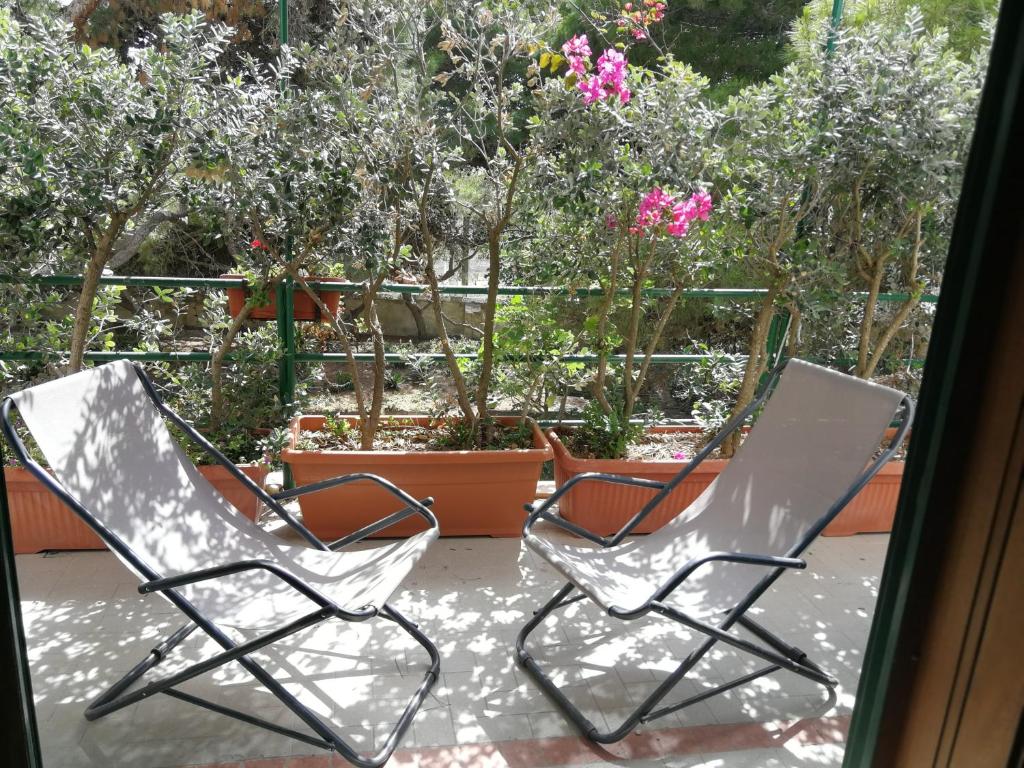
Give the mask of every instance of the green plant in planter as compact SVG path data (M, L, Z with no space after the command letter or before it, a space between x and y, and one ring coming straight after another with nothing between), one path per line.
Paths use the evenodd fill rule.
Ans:
M562 357L574 353L577 343L574 333L563 326L564 320L553 303L542 299L515 296L498 307L495 325L495 392L512 403L523 419L533 413L545 413L554 404L556 393L581 385L587 373L586 366L583 362L564 362Z
M848 269L844 287L865 292L856 344L856 376L871 378L895 337L916 311L924 292L937 292L958 201L984 65L980 56L966 62L957 57L943 34L926 34L921 14L913 10L898 24L867 23L840 37L828 68L829 126L834 144L828 161L835 168L824 191L829 211L821 225L823 239ZM878 296L883 291L904 293L908 298L896 304L879 305Z

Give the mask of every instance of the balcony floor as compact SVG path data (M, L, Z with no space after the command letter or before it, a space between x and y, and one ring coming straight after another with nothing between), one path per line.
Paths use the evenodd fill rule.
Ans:
M820 538L807 555L808 571L787 573L760 602L762 623L802 649L841 681L832 701L812 682L782 671L644 726L621 743L604 749L580 739L556 708L511 659L515 635L528 616L561 585L558 577L515 539L442 539L431 549L392 602L433 638L442 653L442 676L389 766L591 766L595 765L745 768L839 766L889 536ZM87 702L144 657L152 646L183 622L162 598L137 594L137 580L107 551L17 556L18 572L45 768L214 765L220 768L315 768L345 765L337 756L162 695L89 723L82 716ZM422 676L427 656L385 621L350 626L335 622L297 634L254 656L315 711L328 717L365 752L384 737ZM614 725L672 669L693 640L680 628L659 620L617 623L585 603L576 603L536 632L537 657L553 668L567 695L598 725ZM234 663L187 683L183 689L301 730L298 719ZM697 667L697 682L684 681L667 702L755 668L759 661L722 646ZM196 632L154 673L161 675L210 655L219 648Z

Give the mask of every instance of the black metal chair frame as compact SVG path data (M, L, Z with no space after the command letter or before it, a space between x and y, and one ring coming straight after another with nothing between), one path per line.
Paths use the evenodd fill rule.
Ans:
M414 624L389 605L345 610L274 562L263 560L246 560L169 576L158 574L73 497L54 477L32 459L12 423L13 400L5 398L0 408L3 433L21 464L72 510L98 535L103 542L148 579L138 587L140 594L161 592L190 620L151 650L148 656L89 704L84 715L90 721L160 693L327 750L335 750L352 764L366 768L381 766L389 759L439 676L440 660L436 647ZM289 692L249 654L314 625L332 619L359 623L377 617L393 622L425 648L430 660L429 668L387 739L373 755L365 756L356 751L336 731ZM359 541L413 515L420 515L431 528L439 524L429 508L433 499L416 500L384 478L365 473L341 476L271 495L250 479L197 431L163 403L150 379L138 364L132 364L147 393L162 415L184 432L314 548L332 552ZM178 587L240 572L260 569L270 572L311 601L315 609L284 626L243 643L237 643L177 591ZM331 543L323 543L280 504L284 500L357 481L375 482L405 505L402 509ZM235 660L312 730L311 734L282 726L177 689L180 684ZM159 663L198 627L225 650L181 671L128 692L129 688Z
M828 510L784 556L737 552L714 552L686 563L640 607L630 611L608 610L608 615L621 620L633 620L654 613L706 636L616 729L602 732L561 691L526 648L527 637L554 611L589 597L581 592L573 596L576 586L569 581L531 619L519 633L516 645L517 660L589 740L604 744L618 742L640 724L652 721L782 669L787 670L825 686L831 695L838 681L809 659L804 651L787 643L745 614L788 568L803 569L807 564L799 556L893 455L903 441L914 417L914 402L905 396L900 404L896 432L890 442ZM538 520L543 520L605 548L617 546L709 455L763 405L775 387L784 368L785 362L773 369L760 395L743 411L735 417L668 483L605 473L585 473L573 477L542 503L526 505L529 515L524 527L524 536ZM665 601L698 568L715 561L764 566L769 570L741 601L725 612L720 624L714 625L690 616ZM551 507L575 486L584 482L601 482L659 489L658 493L612 537L600 536L558 516ZM657 706L719 641L767 661L768 665L670 705ZM728 631L737 623L764 643L758 645Z

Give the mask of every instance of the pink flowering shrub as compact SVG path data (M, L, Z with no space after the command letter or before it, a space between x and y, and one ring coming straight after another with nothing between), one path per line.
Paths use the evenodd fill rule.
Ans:
M681 238L687 234L690 224L695 218L706 222L712 208L711 195L700 189L685 200L677 201L676 197L655 186L639 203L634 225L629 230L633 235L655 230L665 221L665 232L672 237Z
M625 84L628 63L624 54L616 49L607 49L597 59L594 74L587 76L591 66L590 59L592 52L586 35L579 35L569 39L563 44L561 49L568 61L570 73L578 78L577 86L583 94L584 104L588 105L616 96L622 104L628 103L631 97L631 92Z

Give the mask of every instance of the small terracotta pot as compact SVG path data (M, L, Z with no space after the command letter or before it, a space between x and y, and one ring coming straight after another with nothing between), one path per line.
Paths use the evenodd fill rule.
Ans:
M313 320L327 322L326 318L321 317L320 309L303 290L295 290L293 296L294 319L308 321ZM250 291L246 288L227 288L229 314L233 319L241 312ZM249 315L251 319L271 320L276 318L276 299L273 291L268 304L252 308ZM336 315L340 304L341 292L327 289L318 289L317 293L332 315ZM307 279L312 282L344 282L342 278L312 277ZM219 277L226 279L241 279L242 275L230 274L223 274Z
M365 472L382 476L418 499L431 496L436 500L432 508L439 521L442 536L486 535L500 537L520 536L526 515L523 505L535 499L542 464L553 456L541 429L531 422L534 448L493 451L303 451L295 448L301 431L323 429L324 416L302 415L291 420L291 445L282 452L282 459L290 465L295 484L302 485L346 474ZM367 481L299 496L304 524L324 541L341 537L400 509L401 504L394 496ZM415 515L381 532L382 537L406 536L424 529L424 520ZM436 423L436 419L424 416L401 417L421 426ZM501 423L515 424L515 418L500 418ZM358 417L343 417L358 427Z
M19 467L7 467L3 470L7 490L14 547L17 554L33 553L48 550L104 549L105 546L92 530L26 469ZM222 466L199 466L200 471L222 495L250 520L254 520L258 510L258 499L252 494ZM263 483L267 474L266 465L239 465L244 473L259 484Z
M559 501L559 511L564 518L601 535L614 534L656 494L655 490L600 483L581 483ZM872 532L890 532L898 500L904 465L903 461L889 461L822 533L827 536L841 536ZM599 472L620 474L667 482L685 465L684 461L654 461L583 459L573 457L555 433L548 434L554 453L555 480L558 487L576 475L585 472ZM659 528L685 509L705 490L727 464L728 459L705 459L637 529L636 533L650 533ZM697 427L653 427L652 432L698 432Z

